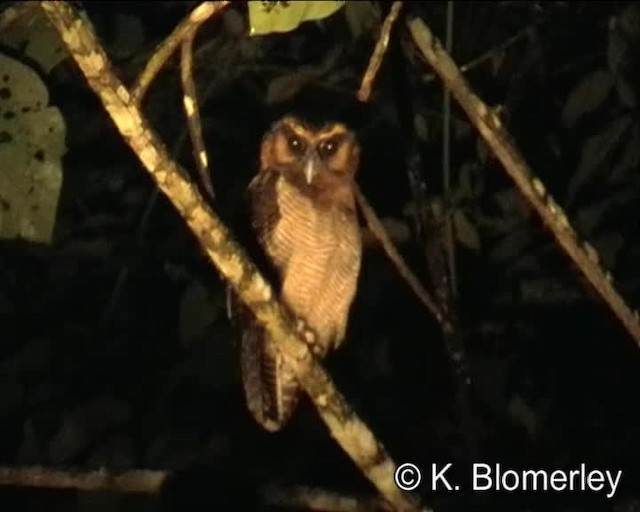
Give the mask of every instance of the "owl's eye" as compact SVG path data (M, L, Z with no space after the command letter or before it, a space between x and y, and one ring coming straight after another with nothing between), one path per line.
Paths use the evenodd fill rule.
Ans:
M335 154L338 148L338 141L332 139L324 141L319 145L318 150L321 156L325 158L331 156Z
M302 154L305 150L306 146L304 141L295 135L290 135L287 140L289 148L293 153L298 154Z

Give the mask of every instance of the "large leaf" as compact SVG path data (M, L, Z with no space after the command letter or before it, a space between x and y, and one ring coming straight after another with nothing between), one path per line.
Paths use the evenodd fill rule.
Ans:
M337 0L321 1L307 1L267 2L266 1L248 1L250 28L250 35L254 36L268 34L276 32L288 32L294 30L303 22L323 19L333 14L345 5L344 1Z
M65 152L65 123L59 110L49 104L49 96L46 86L35 72L20 62L7 56L0 55L0 75L3 81L0 85L0 238L20 238L35 242L49 242L54 228L58 201L62 180L61 158Z

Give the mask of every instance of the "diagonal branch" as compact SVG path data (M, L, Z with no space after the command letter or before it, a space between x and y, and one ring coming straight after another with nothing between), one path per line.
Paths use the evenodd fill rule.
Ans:
M359 100L364 102L368 101L371 94L373 83L377 75L387 49L390 38L391 31L400 12L402 5L402 1L396 0L392 5L390 10L384 21L380 31L380 35L370 59L367 69L361 83L357 96Z
M432 297L426 290L415 275L410 269L393 243L382 223L360 190L356 187L356 197L362 213L366 220L372 233L376 236L387 255L406 282L419 299L432 314L441 325L443 332L447 333L451 332L453 328L450 320L438 306Z
M436 319L445 333L451 332L452 326L449 318L438 306L436 302L425 288L417 277L410 269L393 243L384 226L360 189L356 186L356 198L361 211L372 234L377 238L388 257L403 278L422 303ZM376 78L389 45L391 31L399 15L402 5L402 1L396 0L392 5L382 25L378 39L357 93L357 98L364 103L370 100L372 89L372 85Z
M157 48L133 87L132 97L134 102L138 103L145 95L149 87L166 62L174 53L178 47L189 34L195 33L200 25L231 3L228 1L216 1L218 2L205 1L196 7L173 31Z
M465 78L439 41L420 18L408 19L408 26L416 46L422 55L430 64L459 103L522 193L554 236L558 244L572 260L590 284L618 318L636 343L640 346L640 325L637 312L632 311L613 286L611 274L602 269L597 252L588 242L581 242L563 210L546 190L541 180L537 178L514 146L508 133L495 111L482 102L479 97L474 94Z
M175 162L141 113L130 93L113 72L111 64L90 26L82 21L66 1L42 1L41 6L58 31L80 69L127 143L131 147L163 193L168 197L199 241L203 249L220 272L274 340L301 384L312 400L331 434L387 501L398 511L415 511L419 507L416 498L399 490L394 481L395 464L365 424L360 420L330 379L323 367L313 358L305 342L296 336L294 323L277 301L270 286L258 272L243 250L233 239L228 229L213 212L193 185L185 178L185 174Z

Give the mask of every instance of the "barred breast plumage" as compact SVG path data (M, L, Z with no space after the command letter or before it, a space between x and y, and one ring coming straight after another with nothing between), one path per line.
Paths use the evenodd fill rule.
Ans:
M291 118L286 118L272 128L263 141L261 170L249 186L252 222L259 241L279 280L275 284L283 304L315 334L315 353L321 357L341 343L345 335L350 308L355 295L361 260L361 242L352 187L359 151L354 139L343 125L332 125L315 130ZM248 407L255 419L267 430L278 430L288 421L298 401L299 386L293 374L285 365L273 342L254 321L245 322L242 336L241 361L245 394ZM328 140L336 146L330 151L323 152ZM304 150L295 152L296 141Z

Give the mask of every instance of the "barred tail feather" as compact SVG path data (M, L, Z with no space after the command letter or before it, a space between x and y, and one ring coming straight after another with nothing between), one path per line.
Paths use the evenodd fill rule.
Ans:
M241 364L243 384L247 406L255 420L265 429L272 432L280 430L289 420L298 402L300 393L299 385L292 371L285 366L282 356L260 326L252 322L252 326L247 326L242 334L241 349Z

